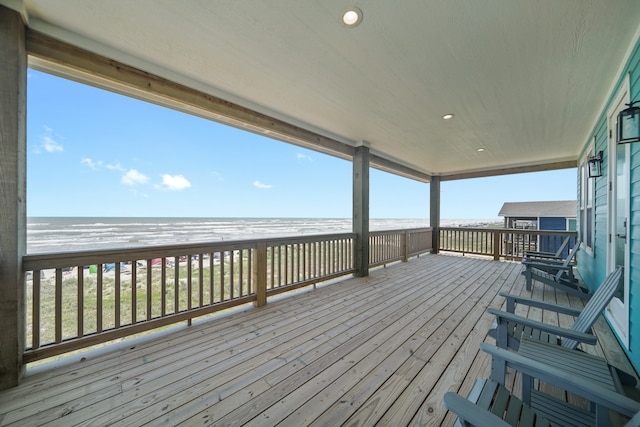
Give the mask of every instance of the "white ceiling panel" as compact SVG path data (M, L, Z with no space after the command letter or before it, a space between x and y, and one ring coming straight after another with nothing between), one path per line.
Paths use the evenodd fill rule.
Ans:
M393 1L293 0L264 1L250 0L24 0L23 5L31 28L70 43L350 144L370 143L371 152L427 174L444 175L575 160L607 97L640 24L640 0L465 0ZM361 25L349 30L340 24L340 12L355 3L365 14ZM455 113L453 120L441 120L444 113ZM16 8L20 1L0 1Z

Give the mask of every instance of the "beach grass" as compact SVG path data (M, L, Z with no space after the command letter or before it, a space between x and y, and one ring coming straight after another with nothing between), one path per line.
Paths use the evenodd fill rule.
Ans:
M162 316L162 295L163 291L160 267L152 267L151 282L148 282L147 268L138 268L135 281L135 306L133 303L134 293L132 289L133 280L130 272L121 274L119 300L116 296L116 280L113 274L103 273L101 298L102 308L98 309L99 299L98 279L97 274L85 271L80 285L76 271L66 272L62 282L62 340L94 333L98 330L98 321L102 322L102 330L116 328L116 305L119 304L119 326L132 324L134 309L136 322ZM239 262L234 262L232 271L230 261L225 261L221 271L219 264L213 270L207 265L202 267L202 291L200 287L200 269L192 268L190 280L185 262L178 269L176 293L176 268L167 266L164 289L165 301L165 314L179 312L229 299L232 294L237 297L247 293L249 286L246 265L241 267ZM55 315L56 311L55 272L44 272L40 287L40 343L55 342ZM32 282L28 280L26 296L26 336L27 348L32 346L33 299ZM150 312L147 297L150 291ZM240 279L240 268L245 276Z

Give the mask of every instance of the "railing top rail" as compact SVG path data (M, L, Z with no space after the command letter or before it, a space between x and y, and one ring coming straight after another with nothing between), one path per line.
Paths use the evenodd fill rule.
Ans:
M139 260L174 256L179 255L193 255L201 253L247 249L255 247L256 241L225 241L205 243L170 245L161 245L138 247L106 249L91 251L75 251L25 255L23 259L23 269L27 270L36 269L44 265L48 268L69 267L79 265L87 265L101 263L117 262L134 259Z
M400 229L386 230L382 230L370 231L369 233L370 235L374 235L393 234L403 232L422 232L431 231L434 229L431 227L418 227L420 228Z
M353 238L355 235L355 233L335 233L333 234L325 234L307 235L293 236L281 237L258 239L257 242L266 242L267 245L274 245L292 243L304 243L318 241L345 239Z
M440 230L449 230L472 231L500 232L520 234L547 235L553 235L562 236L573 235L577 236L577 231L567 230L536 230L524 229L502 228L493 228L459 227L440 227Z

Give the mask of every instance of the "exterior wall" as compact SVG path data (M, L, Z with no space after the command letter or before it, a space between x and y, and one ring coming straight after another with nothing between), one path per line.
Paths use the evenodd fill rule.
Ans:
M539 221L539 230L566 230L567 224L567 219L564 217L541 217Z
M608 193L610 180L608 151L609 131L607 123L607 112L611 105L615 96L628 75L630 81L630 100L640 100L640 40L637 39L628 60L617 81L591 132L590 136L583 149L583 157L592 149L596 152L602 150L604 154L603 169L603 176L595 179L594 217L594 242L592 251L581 250L578 256L578 266L581 276L589 288L593 290L601 283L606 275L608 243ZM629 319L629 348L627 354L636 370L640 372L640 143L631 143L630 148L630 214L628 220L628 228L630 259L627 267L629 275L629 304L630 308ZM579 201L581 194L581 181L579 168L577 184ZM584 219L578 217L578 222Z

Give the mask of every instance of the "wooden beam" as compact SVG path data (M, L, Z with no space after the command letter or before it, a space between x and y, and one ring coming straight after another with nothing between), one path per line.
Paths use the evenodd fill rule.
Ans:
M369 265L369 154L370 156L369 148L365 146L356 147L353 163L353 213L352 224L355 235L354 244L354 261L355 275L359 277L364 277L368 275Z
M577 166L577 160L570 160L566 161L543 163L535 165L522 166L506 168L501 168L483 171L465 172L450 174L440 176L441 181L445 181L465 179L484 177L524 173L547 171L563 169L576 168Z
M22 272L22 258L25 253L26 241L26 91L27 57L25 45L25 28L20 14L0 5L0 335L0 389L6 389L17 385L23 373L22 355L24 348L25 337L24 276Z
M374 154L370 154L370 165L377 169L422 182L429 182L431 179L431 175L417 171L411 168L399 164Z

